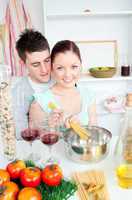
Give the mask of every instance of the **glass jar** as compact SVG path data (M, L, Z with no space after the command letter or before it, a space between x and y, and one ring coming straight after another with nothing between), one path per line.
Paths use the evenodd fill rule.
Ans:
M1 133L1 137L3 148L3 152L5 157L9 160L14 160L16 155L16 147L15 130L15 126L13 118L12 109L11 97L10 90L11 92L10 86L11 88L10 79L10 74L9 67L6 65L1 65L0 68L0 119Z
M121 76L129 76L130 74L130 66L128 65L124 65L126 66L121 66Z
M121 124L122 125L121 128L120 137L119 135L118 141L116 145L115 153L116 157L116 173L118 180L118 184L123 188L132 188L132 107L126 107L126 111L124 115L124 118Z

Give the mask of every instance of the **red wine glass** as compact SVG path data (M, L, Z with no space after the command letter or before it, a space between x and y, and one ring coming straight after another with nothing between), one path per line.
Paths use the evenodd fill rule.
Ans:
M40 139L42 143L48 146L49 151L49 155L50 155L47 161L45 162L48 163L52 163L56 162L56 160L52 155L52 146L57 143L60 137L59 130L58 132L57 128L51 128L47 126L48 127L41 127L40 132Z
M21 134L22 138L26 141L29 142L31 148L31 152L27 158L28 159L35 161L39 158L36 158L35 154L33 152L33 148L32 147L33 141L37 139L39 135L39 132L37 128L29 127L28 128L22 131Z

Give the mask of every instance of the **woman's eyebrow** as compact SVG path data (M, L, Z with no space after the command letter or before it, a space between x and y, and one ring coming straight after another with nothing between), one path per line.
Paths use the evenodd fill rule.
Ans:
M64 67L63 65L56 63L54 63L54 65Z

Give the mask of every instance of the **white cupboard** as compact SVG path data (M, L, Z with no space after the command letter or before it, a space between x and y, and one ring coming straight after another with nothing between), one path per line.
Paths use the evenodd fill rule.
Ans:
M81 79L79 83L82 87L89 87L95 91L97 95L97 108L99 125L103 126L111 130L113 134L118 134L119 130L121 117L124 113L110 113L104 109L104 101L107 97L112 96L122 96L123 99L127 93L132 91L132 75L125 77L120 76L120 66L124 64L132 65L132 61L132 0L113 0L109 1L103 0L102 1L96 0L66 0L68 1L60 0L44 0L43 3L44 32L50 43L51 47L59 40L65 39L69 39L75 41L116 41L118 47L117 66L117 71L116 75L111 78L95 78L91 77L86 73ZM91 65L88 58L82 57L87 60L84 67L87 69L91 67ZM104 56L107 66L109 58L110 53ZM96 61L98 52L93 55ZM88 70L84 70L85 72Z

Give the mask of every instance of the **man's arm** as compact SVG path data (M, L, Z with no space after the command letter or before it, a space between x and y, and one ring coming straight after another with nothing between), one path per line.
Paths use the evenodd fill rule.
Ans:
M12 107L13 113L16 129L16 137L17 139L21 139L21 131L26 128L28 127L28 116L29 108L30 104L29 99L31 91L31 89L29 92L28 86L27 88L23 80L24 79L20 79L20 81L18 81L16 85L12 88L11 92L12 96Z

